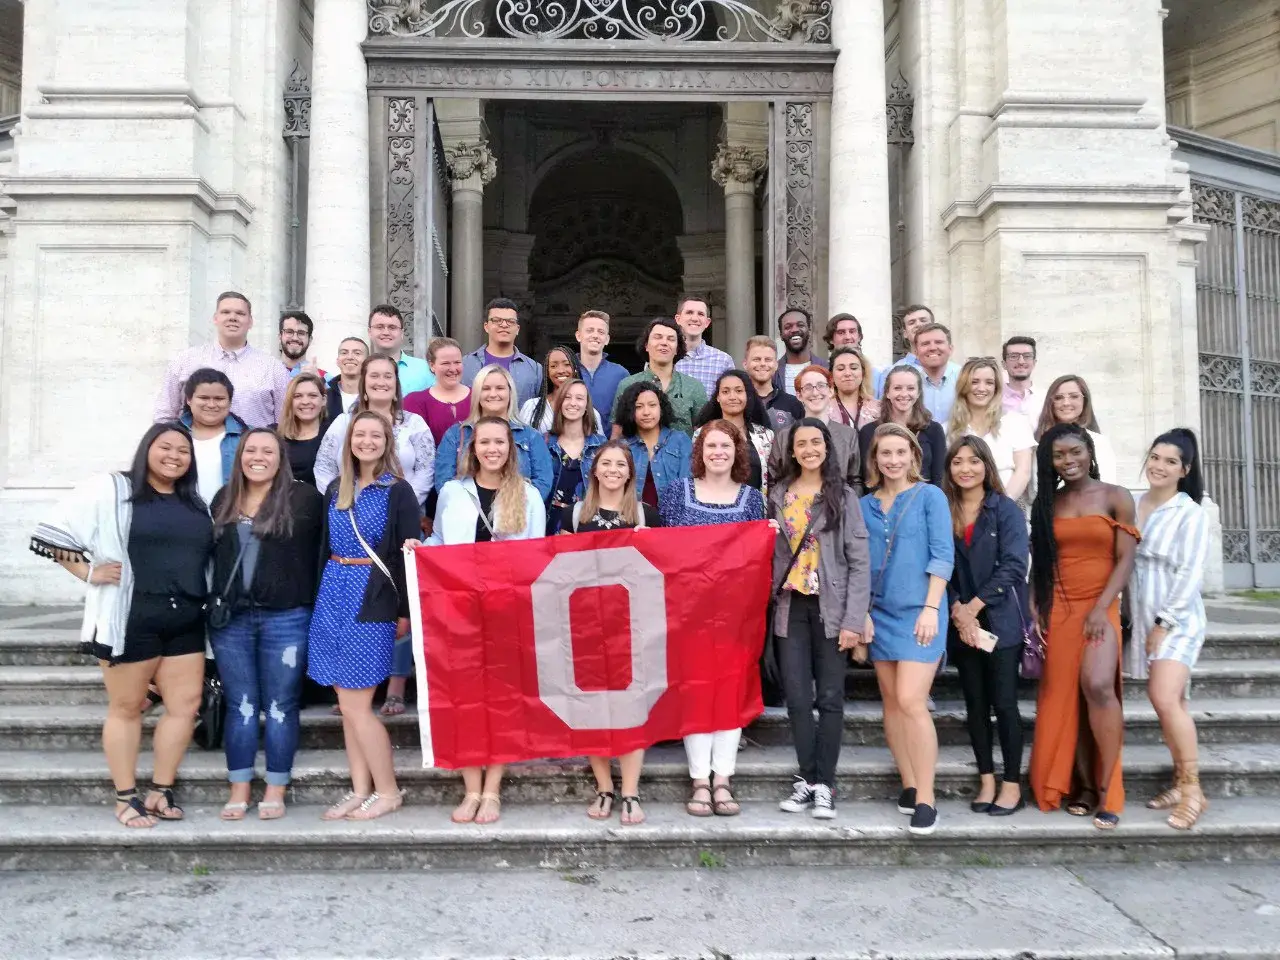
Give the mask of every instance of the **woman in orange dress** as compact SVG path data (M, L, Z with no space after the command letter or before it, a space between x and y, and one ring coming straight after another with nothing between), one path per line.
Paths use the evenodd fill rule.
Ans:
M1040 684L1029 781L1041 810L1057 810L1065 799L1068 814L1092 817L1096 829L1115 829L1124 805L1121 759L1123 720L1121 696L1119 594L1132 573L1138 539L1133 499L1125 488L1101 482L1092 440L1083 427L1062 423L1045 432L1037 450L1038 490L1032 512L1032 588L1039 626L1046 632L1046 659Z

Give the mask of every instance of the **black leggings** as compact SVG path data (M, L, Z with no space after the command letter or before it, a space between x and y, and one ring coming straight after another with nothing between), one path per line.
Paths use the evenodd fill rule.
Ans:
M787 637L778 639L779 657L787 706L793 733L800 775L810 784L823 784L833 789L844 724L843 712L845 671L848 655L839 651L837 637L828 637L820 615L818 597L793 592L790 601ZM814 707L818 711L818 721L814 721Z
M1021 649L1019 645L996 649L990 653L962 644L953 644L953 661L958 671L967 709L967 727L980 774L994 774L992 714L994 708L1003 761L1003 781L1013 783L1019 783L1023 745L1023 733L1018 701L1018 684Z

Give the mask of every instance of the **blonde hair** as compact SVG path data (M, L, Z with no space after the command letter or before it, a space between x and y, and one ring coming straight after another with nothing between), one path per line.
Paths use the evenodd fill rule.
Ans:
M508 456L499 473L500 481L494 502L493 526L496 533L517 534L524 530L526 523L526 481L520 473L518 465L518 455L510 422L501 418L489 415L480 417L474 426L471 439L465 449L465 463L460 465L459 474L463 477L478 478L480 471L480 464L475 449L479 428L488 425L499 425L504 429L508 444Z
M446 348L454 348L458 349L461 355L462 349L461 345L457 340L447 337L435 337L429 343L427 349L427 359L430 364L434 364L439 351Z
M583 312L579 317L577 322L578 328L586 319L596 319L602 321L608 328L611 321L610 315L605 311L591 309Z
M752 348L766 348L773 352L776 358L777 346L774 340L768 336L760 335L755 335L747 339L744 348L744 358L749 355Z
M279 423L278 432L283 439L296 440L300 424L292 408L297 388L304 383L314 384L319 391L322 402L317 424L322 428L326 418L326 410L324 404L327 394L326 385L322 377L312 373L300 373L289 382L285 396L283 413Z
M599 485L596 474L596 469L605 451L618 451L623 455L628 469L628 478L621 493L621 507L619 517L623 524L633 527L637 525L641 510L635 488L636 472L633 458L629 446L624 439L610 439L595 452L586 481L586 489L579 515L581 522L587 522L594 518L600 507Z
M1003 410L1003 379L995 358L983 357L967 359L957 378L954 404L951 411L948 429L948 436L959 436L965 433L974 432L979 436L989 434L998 438ZM994 377L994 393L986 411L980 411L987 429L976 433L975 414L980 413L970 403L972 375L977 371L986 368L992 370Z
M922 459L921 447L914 433L903 426L895 423L883 423L875 429L868 453L866 467L867 486L871 488L880 486L882 481L877 462L877 454L881 440L887 437L896 437L906 441L913 455L913 462L907 473L907 480L911 483L920 482L923 478L921 473Z
M485 415L481 411L481 387L491 373L498 373L505 379L509 392L508 408L506 418L510 421L519 422L519 405L517 389L514 379L508 370L497 364L490 364L481 368L474 378L471 386L472 398L470 413L462 425L474 427Z
M389 472L403 480L403 474L398 454L392 424L381 414L367 409L356 413L351 417L344 440L340 459L339 484L335 506L340 510L349 510L354 506L357 479L360 473L360 464L352 451L352 437L357 424L365 420L375 420L382 426L386 443L381 457L375 465L374 472L375 478Z

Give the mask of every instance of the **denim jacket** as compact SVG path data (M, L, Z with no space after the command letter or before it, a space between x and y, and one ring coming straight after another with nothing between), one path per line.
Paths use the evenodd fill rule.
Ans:
M589 465L593 462L595 454L606 441L606 436L599 434L591 434L585 438L581 459L582 463L582 478L574 495L575 502L584 496ZM555 490L559 483L561 471L563 467L562 457L563 451L556 436L548 435L547 440L548 451L552 461L553 469L553 477L551 485L551 491ZM550 490L545 497L549 499L551 495Z
M636 474L635 487L637 498L641 497L648 474L652 470L656 489L660 498L664 489L675 480L691 477L692 442L687 434L671 428L662 428L651 462L647 446L639 435L624 438L629 447L635 464ZM590 465L584 462L584 476L589 475Z
M523 476L529 479L544 500L553 488L554 469L552 459L542 435L517 420L510 423L517 451L519 470ZM447 429L437 449L434 478L435 490L441 491L445 483L457 476L459 448L470 442L472 426L456 422Z
M235 453L242 435L247 429L246 424L235 415L228 412L224 425L225 433L220 445L220 449L222 464L222 475L225 483L229 481L235 470ZM193 424L193 418L189 409L184 409L179 418L180 422L190 430Z

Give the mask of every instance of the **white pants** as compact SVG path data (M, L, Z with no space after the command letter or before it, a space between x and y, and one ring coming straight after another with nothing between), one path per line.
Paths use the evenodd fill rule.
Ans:
M691 779L698 780L709 779L712 773L724 777L732 777L735 773L738 748L742 729L734 729L705 734L696 734L685 736L684 741Z

